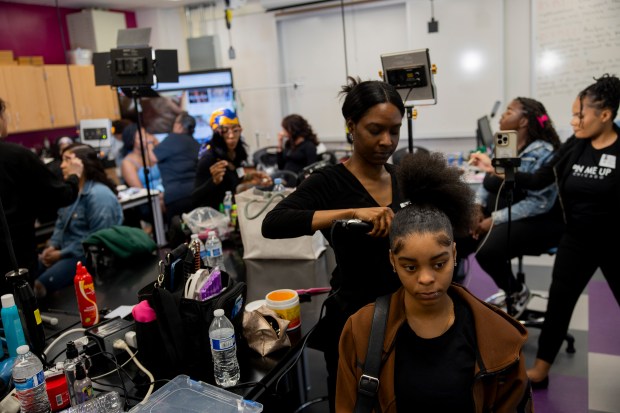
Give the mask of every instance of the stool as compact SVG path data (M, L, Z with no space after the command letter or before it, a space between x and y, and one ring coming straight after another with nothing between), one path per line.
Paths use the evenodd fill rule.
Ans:
M542 328L544 322L545 312L526 308L518 318L518 321L522 323L526 328ZM506 307L506 293L501 291L486 299L485 301L503 308L510 313ZM525 285L525 274L523 268L523 255L518 256L518 263L517 280L523 285ZM576 352L574 344L575 339L568 331L564 339L567 343L566 352L572 354ZM532 293L529 298L538 297L547 300L548 296L536 293ZM557 248L552 248L545 252L545 253L552 256L557 252Z

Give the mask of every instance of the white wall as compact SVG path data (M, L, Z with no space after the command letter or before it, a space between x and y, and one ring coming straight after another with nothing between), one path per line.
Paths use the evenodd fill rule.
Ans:
M263 12L258 0L248 0L247 5L234 12L232 24L232 40L236 53L236 60L229 60L228 55L229 40L221 9L214 10L215 20L208 20L207 34L217 34L220 44L222 66L233 68L235 87L238 91L239 115L244 127L244 135L251 149L274 144L280 121L286 109L286 101L282 99L279 87L284 77L279 63L287 57L280 55L276 14ZM486 24L485 19L500 18L504 29L494 34L500 41L496 53L501 56L501 84L498 90L502 92L497 98L502 100L501 112L509 100L517 96L531 96L532 33L530 0L502 0L503 16L480 15L479 24ZM182 8L162 10L145 10L136 12L139 27L153 27L152 46L156 48L178 48L180 71L188 69L185 19ZM427 0L404 0L407 4L408 12L406 36L410 41L410 47L420 47L415 41L413 34L426 29L426 23L430 18L430 6ZM474 123L468 136L458 133L453 138L433 139L416 139L416 144L439 150L470 150L473 146ZM451 29L444 25L455 18L465 0L436 0L435 5L435 17L439 22L440 33ZM439 50L449 42L455 42L454 38L438 37L438 43L433 43L431 49L431 60L435 49ZM316 42L312 33L308 33L306 50L321 48L322 44ZM438 107L429 110L442 110L440 117L448 121L454 108L448 106L445 110ZM476 109L481 115L491 111L491 102ZM492 126L497 127L498 114ZM400 143L406 144L406 133ZM337 38L334 42L342 43L342 38ZM369 31L382 29L369 27ZM354 40L349 38L352 48ZM428 6L428 13L422 10ZM478 0L483 3L488 0Z

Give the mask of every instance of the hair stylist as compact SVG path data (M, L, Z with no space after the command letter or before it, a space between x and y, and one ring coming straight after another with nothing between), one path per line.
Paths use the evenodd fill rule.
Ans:
M342 112L353 141L353 153L346 162L318 170L303 181L293 193L279 203L265 218L262 228L263 235L268 238L290 238L312 234L319 229L337 252L338 266L332 274L331 284L333 289L339 291L326 301L326 315L322 320L316 333L323 347L328 373L328 388L330 396L330 407L333 412L338 356L338 341L346 319L364 305L374 301L379 296L396 291L400 283L389 262L389 243L387 238L394 212L400 208L401 201L395 179L393 165L386 163L397 147L403 117L405 110L401 97L391 85L380 81L360 81L349 77L349 82L341 91L345 97ZM346 231L339 231L337 239L331 239L330 228L334 220L355 218L372 223L373 228L367 235Z

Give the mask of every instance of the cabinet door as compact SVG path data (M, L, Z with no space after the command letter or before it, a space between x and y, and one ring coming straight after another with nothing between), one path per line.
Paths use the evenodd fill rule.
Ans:
M98 119L102 118L113 119L117 119L119 115L118 103L116 93L110 86L95 86L94 66L70 66L71 74L71 81L76 99L77 115L79 120L84 119Z
M52 116L52 123L54 128L69 127L73 127L78 123L76 114L74 110L71 87L67 66L63 65L45 65L44 69L46 77L46 88Z
M37 130L48 129L52 127L50 110L45 85L44 75L42 67L27 66L8 66L0 68L3 73L6 95L6 99L10 104L11 121L9 124L9 133L16 133Z

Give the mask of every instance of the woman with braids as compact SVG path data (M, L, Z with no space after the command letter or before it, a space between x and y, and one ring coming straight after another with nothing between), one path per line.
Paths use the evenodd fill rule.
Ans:
M379 296L396 291L399 285L398 277L391 272L388 254L389 247L387 237L394 212L400 209L401 199L397 188L393 165L386 163L397 147L403 117L405 110L402 99L393 86L381 81L363 81L350 78L348 84L341 89L345 99L341 110L353 142L353 151L351 157L343 163L326 167L316 171L302 182L295 191L282 201L263 220L262 233L267 238L290 238L312 234L319 229L337 253L337 267L333 271L330 283L335 292L325 302L326 312L312 338L312 345L323 350L328 372L328 390L330 397L330 411L334 412L334 406L338 357L338 341L347 318L364 305L374 301ZM372 224L372 230L366 234L341 229L331 235L330 230L334 220L360 219Z
M511 209L510 226L508 222L508 207L503 180L491 173L487 173L482 184L477 191L474 224L471 237L457 240L460 255L464 257L477 250L476 258L481 267L491 276L499 288L512 295L512 307L507 311L517 318L523 312L530 297L529 289L518 281L512 272L511 259L523 255L539 255L558 245L559 240L563 232L563 226L560 208L556 205L557 189L552 183L538 190L527 190L517 185L514 189ZM517 152L522 165L517 169L522 172L534 172L540 168L559 147L561 143L543 104L533 99L518 97L509 104L499 121L500 130L517 130Z
M280 170L288 170L298 174L304 167L316 162L317 157L317 147L319 143L316 135L305 118L297 114L293 114L285 117L282 121L282 129L278 134L278 149L277 156L278 166Z
M35 294L40 298L50 292L71 285L75 273L76 263L80 261L84 262L85 258L82 246L82 240L98 230L122 224L123 218L122 209L116 197L116 190L114 185L107 177L95 150L87 145L75 143L67 147L62 153L61 169L66 176L69 172L70 159L74 156L81 159L85 169L79 180L79 193L76 201L69 206L59 209L54 231L46 249L39 256L40 265L43 271L35 282Z
M411 202L395 214L389 236L391 265L403 286L391 296L382 349L376 412L512 412L532 412L530 388L526 374L522 348L527 338L527 331L520 323L500 310L479 300L461 286L451 283L456 263L457 251L454 235L468 230L473 206L473 194L467 184L461 180L459 169L447 166L445 158L437 153L427 154L419 152L404 158L396 171L402 195ZM358 385L366 358L375 304L368 304L348 319L341 337L336 406L336 412L353 412L357 399Z
M516 173L515 180L519 186L530 189L538 189L555 182L559 190L559 196L566 221L566 230L559 244L553 270L546 315L539 341L539 347L534 367L527 372L534 388L546 388L549 382L548 374L565 336L577 301L597 268L601 269L618 303L620 304L620 279L617 267L617 255L620 250L620 214L620 178L618 158L620 154L620 128L614 124L620 101L620 78L606 74L579 93L573 104L571 125L574 133L548 162L534 174ZM493 171L489 160L476 155L477 162L487 171Z

